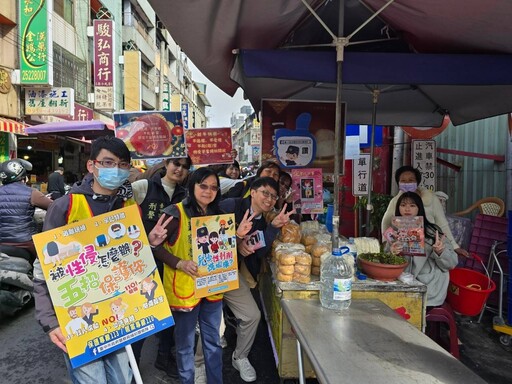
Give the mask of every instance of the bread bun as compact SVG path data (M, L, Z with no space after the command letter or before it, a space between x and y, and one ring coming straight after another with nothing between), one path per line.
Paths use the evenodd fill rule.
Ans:
M289 275L293 274L295 270L295 266L293 265L279 265L278 268L278 272L282 273L283 274Z
M323 253L328 252L330 252L329 246L327 244L321 243L317 243L312 246L311 252L310 252L313 257L320 257Z
M311 275L320 276L320 267L316 266L312 266L311 271Z
M279 264L282 265L294 265L296 261L295 255L290 253L284 253L282 254L278 254L279 260Z
M312 260L312 266L315 267L320 267L321 263L321 258L319 257L313 257Z
M301 243L305 245L306 246L315 244L317 241L316 237L312 234L304 234L301 239Z
M283 274L279 272L277 272L277 280L284 282L291 282L293 278L293 274Z
M295 256L295 262L298 264L307 265L311 265L312 261L312 259L310 255L304 252L300 252L302 253L297 253Z
M311 266L309 265L295 264L294 268L294 272L297 273L299 273L305 275L310 275L311 271Z

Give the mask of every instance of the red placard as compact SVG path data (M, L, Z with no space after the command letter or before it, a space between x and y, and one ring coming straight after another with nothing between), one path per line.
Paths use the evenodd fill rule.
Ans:
M201 128L199 129L191 129L185 130L185 139L188 153L194 165L221 164L233 163L233 159L231 153L232 147L231 128Z

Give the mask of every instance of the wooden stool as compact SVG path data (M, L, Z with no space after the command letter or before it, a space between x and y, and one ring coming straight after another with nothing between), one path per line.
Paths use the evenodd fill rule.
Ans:
M455 358L459 359L459 349L457 333L457 328L454 313L450 305L445 301L442 306L433 308L426 313L426 319L429 329L427 335L453 355ZM440 323L446 323L449 328L449 338L448 342L441 337L441 330Z

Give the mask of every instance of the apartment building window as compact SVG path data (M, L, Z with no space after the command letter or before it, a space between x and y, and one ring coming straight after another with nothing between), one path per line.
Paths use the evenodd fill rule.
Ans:
M54 0L54 12L61 16L64 20L70 24L74 25L74 0Z
M142 84L149 88L150 87L149 74L151 67L148 65L143 61L141 61L141 80Z
M87 64L75 56L58 45L54 43L53 46L54 53L53 57L54 61L54 87L69 87L75 89L75 100L79 102L87 102Z

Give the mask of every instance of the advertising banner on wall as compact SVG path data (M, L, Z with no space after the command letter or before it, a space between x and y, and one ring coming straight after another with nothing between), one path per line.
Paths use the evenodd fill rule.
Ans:
M95 108L101 110L113 110L114 108L114 44L114 21L106 19L95 19L93 22L94 33L93 37L94 49L94 71L93 75L95 94Z
M232 146L231 128L210 128L198 129L186 129L185 132L186 142L188 154L191 158L194 165L223 164L233 163L233 159L231 154Z
M115 124L115 135L124 141L131 153L132 159L182 158L187 156L185 141L185 131L182 125L181 112L153 111L139 111L137 112L126 112L114 113L113 117Z
M21 42L20 63L21 85L53 85L53 49L52 26L53 0L31 0L31 1L19 1L19 24L18 29L21 34L20 38Z
M74 88L25 88L25 113L28 115L56 115L73 116L75 111L74 96Z

